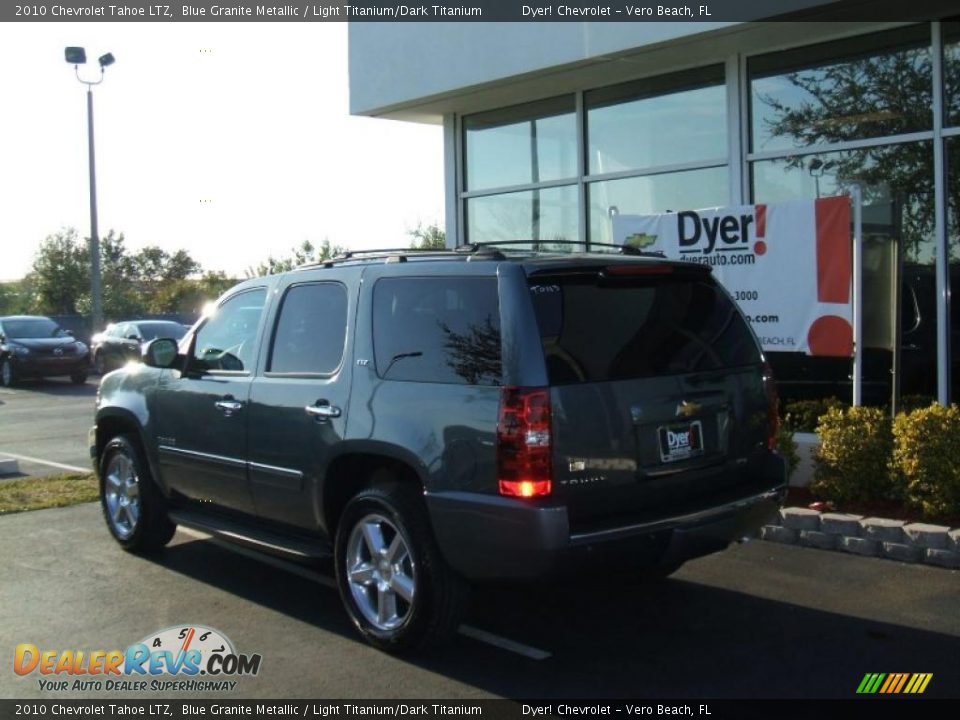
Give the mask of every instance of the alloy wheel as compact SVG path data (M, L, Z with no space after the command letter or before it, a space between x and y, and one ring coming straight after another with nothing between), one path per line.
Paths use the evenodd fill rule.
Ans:
M351 530L346 550L346 572L349 589L357 607L369 623L379 631L388 632L403 626L411 614L416 593L416 566L407 541L402 531L388 518L380 514L372 513L363 517Z
M140 518L141 509L139 479L132 459L122 452L114 455L110 460L104 476L104 494L108 519L113 530L119 539L126 540L136 531Z

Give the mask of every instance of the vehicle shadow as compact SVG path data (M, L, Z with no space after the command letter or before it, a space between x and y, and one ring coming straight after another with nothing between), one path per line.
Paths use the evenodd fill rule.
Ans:
M538 661L461 636L449 646L429 653L397 659L506 698L850 698L866 672L936 672L938 682L929 686L926 697L948 697L960 691L960 676L955 661L957 637L815 609L676 578L647 586L543 585L521 588L485 588L476 590L466 624L552 653L548 659ZM155 561L169 569L343 637L360 641L341 607L336 590L221 547L211 541L199 540L172 546Z
M30 393L69 397L95 397L99 386L99 378L94 376L87 379L85 383L79 385L75 384L68 378L21 379L16 381L12 389L16 391L22 391Z

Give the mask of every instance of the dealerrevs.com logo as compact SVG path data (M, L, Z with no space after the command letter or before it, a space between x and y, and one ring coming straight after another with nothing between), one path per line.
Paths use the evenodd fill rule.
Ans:
M31 642L16 645L14 656L14 672L20 676L37 676L38 688L45 691L96 691L119 692L162 691L233 691L238 684L237 677L258 675L262 659L261 654L243 654L237 652L232 642L222 632L200 625L180 625L153 633L124 649L104 650L42 649Z

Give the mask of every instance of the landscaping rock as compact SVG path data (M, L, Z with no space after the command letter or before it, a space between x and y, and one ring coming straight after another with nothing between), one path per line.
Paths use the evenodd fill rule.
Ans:
M960 569L960 552L954 552L952 551L929 548L924 551L924 561L928 564L954 569Z
M860 533L862 537L876 540L883 542L902 543L905 537L903 529L905 524L904 521L885 519L887 518L866 518L860 522L862 531Z
M909 544L923 548L944 549L948 549L948 537L949 527L922 523L912 523L904 526L904 532L907 537Z
M840 537L837 544L837 548L844 551L859 555L873 557L879 556L881 550L879 541L872 539L856 537Z
M916 563L921 561L924 556L923 548L913 545L905 543L883 542L882 545L884 557L891 559L909 563Z
M805 508L790 507L780 510L783 527L794 530L819 530L820 526L820 514L818 511Z
M836 546L838 535L812 530L802 530L799 532L800 538L800 544L807 547L812 547L825 550L833 550Z
M788 544L796 544L799 536L799 531L787 528L777 525L766 525L761 528L760 538L764 540Z
M864 516L844 513L824 513L821 516L820 532L855 537L860 535L860 522Z

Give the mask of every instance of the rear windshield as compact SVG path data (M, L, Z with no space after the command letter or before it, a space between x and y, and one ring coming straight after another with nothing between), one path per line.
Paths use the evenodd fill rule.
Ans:
M187 328L179 323L169 322L147 322L137 324L144 340L152 340L158 338L169 338L177 340L181 339L186 332Z
M759 349L743 317L726 295L710 279L670 278L601 284L594 278L561 277L555 278L531 277L530 291L538 322L550 383L560 384L628 379L693 372L760 363Z

